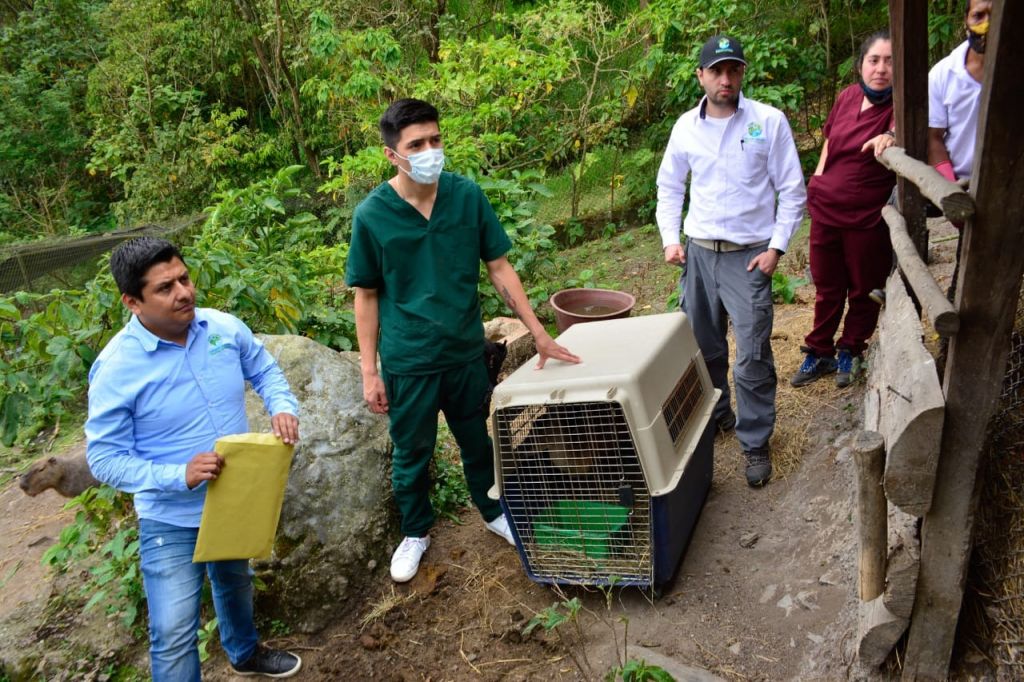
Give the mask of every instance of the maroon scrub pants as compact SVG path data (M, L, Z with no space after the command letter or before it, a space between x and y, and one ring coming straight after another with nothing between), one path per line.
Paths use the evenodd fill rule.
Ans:
M810 268L816 290L813 330L805 337L805 343L817 356L830 357L834 355L837 347L847 349L854 357L862 354L877 323L880 306L869 298L872 289L883 289L892 267L892 250L887 225L882 221L869 229L839 228L822 224L812 220L810 234ZM842 335L835 344L834 337L842 320L844 325ZM848 300L845 322L842 317Z

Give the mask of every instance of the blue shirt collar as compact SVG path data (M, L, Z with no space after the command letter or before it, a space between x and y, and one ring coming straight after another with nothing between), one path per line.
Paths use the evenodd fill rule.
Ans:
M155 352L161 342L169 345L175 345L160 338L147 329L133 313L126 327L129 334L140 341L143 349L148 352ZM192 344L200 328L205 329L208 323L200 308L195 308L195 316L190 324L186 347Z

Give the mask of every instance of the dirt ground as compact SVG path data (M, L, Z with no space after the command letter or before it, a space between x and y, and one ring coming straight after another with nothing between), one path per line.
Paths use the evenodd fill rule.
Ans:
M436 528L419 576L407 586L394 586L383 569L363 601L339 604L337 624L314 636L279 635L273 643L295 649L305 659L305 679L463 680L596 679L629 656L662 666L681 679L702 679L703 670L725 679L782 679L806 676L846 679L853 628L854 583L853 488L848 456L840 449L847 433L855 428L860 408L860 388L839 391L827 380L796 392L785 381L800 359L794 350L811 319L808 306L778 306L773 340L780 372L779 420L775 441L777 478L763 490L752 490L744 483L738 443L732 435L715 440L715 481L678 574L658 598L635 588L613 590L609 603L599 590L565 587L562 594L527 579L515 550L486 530L473 511L463 512L461 525L444 520ZM71 517L60 511L64 500L51 491L30 500L13 483L0 493L1 577L12 574L0 590L0 613L48 588L39 557ZM530 617L555 602L579 596L585 607L580 616L549 633L538 627L528 638L521 633ZM204 667L206 680L232 680L220 650ZM381 553L384 567L390 547Z
M715 439L715 473L711 491L677 575L658 596L630 587L609 592L573 587L557 590L529 581L514 549L486 530L473 511L464 511L460 523L439 522L418 577L409 585L395 586L385 571L391 547L382 548L375 584L362 599L338 605L336 624L316 635L289 634L286 624L265 622L264 631L277 630L272 644L293 649L304 658L304 680L570 680L602 678L609 669L631 657L659 665L681 680L845 679L864 676L853 661L856 630L854 485L850 453L846 447L861 418L863 382L838 390L830 378L801 389L790 388L788 378L802 360L798 348L812 320L813 287L804 286L795 305L776 305L773 345L779 376L778 421L772 445L776 476L768 487L754 491L743 481L741 452L733 434ZM69 518L59 510L64 500L51 491L30 501L12 483L0 492L0 615L46 583L38 558ZM580 615L549 632L539 627L527 637L522 629L533 616L551 604L576 597L584 604ZM220 649L203 668L205 680L233 680Z
M568 587L557 590L528 581L515 550L484 529L475 512L464 512L461 526L447 521L437 526L420 574L409 586L395 586L383 573L363 603L340 605L338 623L319 635L279 637L275 643L297 649L304 656L308 679L461 680L597 679L628 656L663 666L679 679L741 679L848 678L855 626L855 549L850 458L842 446L859 419L861 390L856 386L841 392L828 379L797 393L784 381L798 364L799 352L791 353L810 322L810 309L803 306L778 306L773 343L780 358L780 407L775 481L761 491L749 488L743 480L740 449L733 435L715 440L715 481L678 574L658 598L636 588L613 590L608 601L600 590ZM555 602L578 596L586 607L576 623L569 621L551 633L539 628L527 638L521 632L531 616ZM232 680L221 659L210 662L208 680Z

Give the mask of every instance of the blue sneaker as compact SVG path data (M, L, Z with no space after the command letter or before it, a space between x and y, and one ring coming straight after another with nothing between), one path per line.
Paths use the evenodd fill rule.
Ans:
M809 384L828 374L836 372L837 364L835 359L831 357L818 357L814 352L807 348L802 348L805 353L805 358L802 364L795 374L791 377L790 382L793 387L800 387Z
M836 375L835 382L837 387L844 388L853 383L859 375L861 370L863 361L861 356L853 356L847 349L840 349L838 353L838 357L836 365Z

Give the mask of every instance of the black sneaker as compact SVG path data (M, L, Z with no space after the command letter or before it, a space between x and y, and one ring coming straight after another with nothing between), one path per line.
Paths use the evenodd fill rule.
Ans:
M795 374L791 377L790 382L793 387L800 387L812 383L822 377L836 371L836 360L831 357L819 357L812 351L806 348L802 348L805 353L805 358L802 364Z
M716 423L718 430L724 434L734 429L736 424L736 414L731 410L723 416L717 419Z
M745 451L746 465L745 473L748 484L752 487L761 487L765 485L770 481L772 473L772 467L770 459L770 452L767 446L762 448L754 448L749 451Z
M260 675L272 678L286 678L297 674L301 668L302 662L300 657L292 653L286 651L271 649L258 644L252 655L243 663L236 665L231 665L232 670L239 676L255 676Z

